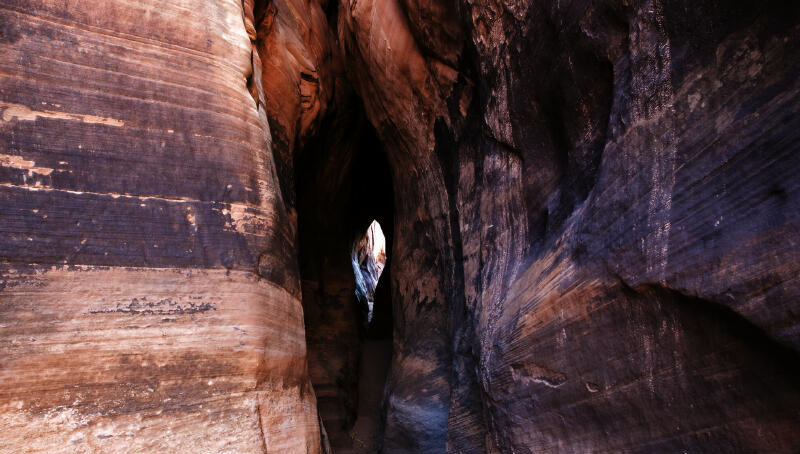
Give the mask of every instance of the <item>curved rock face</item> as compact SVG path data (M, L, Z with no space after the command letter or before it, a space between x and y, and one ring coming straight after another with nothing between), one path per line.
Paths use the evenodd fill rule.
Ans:
M798 10L779 2L741 4L729 9L710 4L650 1L631 4L465 2L427 20L412 3L354 2L340 10L339 29L345 50L357 64L354 77L370 117L389 148L398 196L394 268L394 303L404 326L395 329L396 348L388 390L386 452L569 452L760 451L791 452L797 441L791 427L796 425L798 320L794 313L798 252L790 238L797 234L797 202L790 194L798 157L793 113L798 99L797 67ZM463 35L431 32L437 20L445 31L461 28ZM430 328L430 321L449 327L444 333ZM778 400L760 394L764 382Z
M799 184L800 9L790 2L648 0L539 2L503 0L247 0L198 5L181 0L65 4L41 0L0 5L0 277L0 436L0 452L332 452L337 453L794 452L800 444L800 318ZM389 261L375 293L375 317L363 321L349 254L373 218L385 228Z
M198 8L192 1L73 3L38 1L5 2L0 9L1 111L0 116L0 276L0 452L319 452L316 402L308 379L295 238L280 192L270 148L266 117L246 87L255 70L241 5L223 1Z

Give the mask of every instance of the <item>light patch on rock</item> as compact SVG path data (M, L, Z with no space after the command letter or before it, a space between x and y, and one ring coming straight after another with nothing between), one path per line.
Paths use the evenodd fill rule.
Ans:
M36 121L38 117L47 118L69 120L73 120L85 123L101 124L118 127L124 126L125 122L114 118L54 111L50 110L36 111L31 109L26 106L19 104L0 102L0 109L2 109L2 122L9 122L14 120L19 121Z
M26 160L20 156L12 155L0 154L0 166L9 168L13 168L23 170L27 170L28 176L33 176L34 174L38 174L46 176L51 174L54 169L45 167L36 167L34 161Z

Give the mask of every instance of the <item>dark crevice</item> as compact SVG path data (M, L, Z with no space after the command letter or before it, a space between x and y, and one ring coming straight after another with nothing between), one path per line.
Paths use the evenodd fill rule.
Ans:
M294 162L297 199L300 269L306 329L309 372L317 397L320 416L333 453L375 453L381 446L384 421L382 394L392 352L392 305L390 293L391 272L388 262L371 295L374 305L372 316L368 316L366 295L357 288L353 265L356 250L369 225L376 219L386 237L386 255L390 256L393 237L394 197L390 170L383 147L366 118L359 100L352 97L336 105L321 123L318 134L307 141L307 145L296 152Z

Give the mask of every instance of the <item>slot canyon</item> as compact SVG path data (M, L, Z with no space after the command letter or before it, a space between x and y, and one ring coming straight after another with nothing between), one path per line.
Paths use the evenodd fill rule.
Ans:
M800 453L800 2L779 0L5 0L0 3L0 453L506 454L573 453Z

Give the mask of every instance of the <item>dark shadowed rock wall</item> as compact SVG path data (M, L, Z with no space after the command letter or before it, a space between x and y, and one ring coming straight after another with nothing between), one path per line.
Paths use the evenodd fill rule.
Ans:
M791 452L797 444L798 361L797 272L798 199L792 197L797 173L798 9L784 2L453 2L358 2L342 2L337 27L355 86L363 97L368 115L386 144L395 175L396 215L393 269L397 345L388 387L386 452Z

